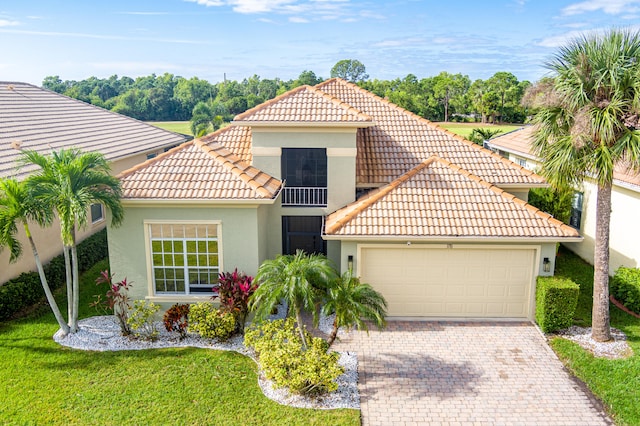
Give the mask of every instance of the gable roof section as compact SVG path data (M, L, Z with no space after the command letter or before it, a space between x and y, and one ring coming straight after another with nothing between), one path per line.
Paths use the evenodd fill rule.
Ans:
M185 201L207 201L214 200L243 201L274 200L278 194L282 184L279 180L249 165L220 144L206 144L198 139L184 144L119 174L123 190L123 200L162 200Z
M526 126L521 129L516 130L496 137L490 140L490 145L500 150L514 153L534 160L540 162L540 158L537 157L533 151L532 144L534 126ZM632 172L624 164L620 163L615 166L613 178L616 182L631 185L629 188L640 192L640 175Z
M16 173L16 161L19 156L19 151L10 145L18 141L22 149L29 149L44 153L54 149L75 147L85 151L100 151L110 161L153 150L177 145L188 140L186 136L164 130L148 124L59 94L30 84L15 82L0 82L0 177L25 175L30 170L26 168Z
M366 238L386 236L420 238L542 238L554 240L581 239L576 230L534 207L446 160L433 156L389 184L372 192L353 203L327 216L324 231L327 236Z
M358 183L363 184L389 183L433 155L446 159L491 183L502 186L546 186L542 177L494 153L460 137L353 84L340 79L334 78L319 84L317 88L340 99L372 117L377 125L357 130L357 167Z
M296 88L236 116L232 125L267 126L318 126L363 127L373 125L371 117L363 113L352 106L314 87L305 85Z

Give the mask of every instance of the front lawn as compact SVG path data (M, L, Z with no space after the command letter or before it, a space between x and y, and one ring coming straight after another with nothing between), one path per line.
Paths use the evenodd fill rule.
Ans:
M612 326L621 330L626 334L634 355L624 360L611 360L603 358L596 358L575 343L561 338L553 338L550 344L567 367L589 387L606 405L616 424L636 425L640 423L640 359L640 320L610 305ZM566 249L561 249L556 263L556 275L570 278L580 286L580 295L574 324L585 327L591 325L591 317L593 278L593 267Z
M101 425L130 424L273 424L360 425L359 410L322 410L300 409L280 405L265 397L258 386L256 364L250 359L234 352L189 348L111 352L90 352L70 349L59 345L51 339L58 326L47 309L26 318L0 324L0 380L3 390L0 394L0 424L97 424ZM98 288L94 282L100 271L107 268L106 262L101 262L82 276L82 298L80 302L80 318L95 315L95 309L88 306ZM60 308L66 313L66 307L62 301Z

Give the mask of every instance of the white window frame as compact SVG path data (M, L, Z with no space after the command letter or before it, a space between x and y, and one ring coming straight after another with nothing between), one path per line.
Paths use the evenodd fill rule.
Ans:
M104 205L101 203L93 203L90 207L90 211L91 223L94 224L102 222L105 220L105 216ZM100 207L100 213L101 213L99 218L94 218L93 211L93 207L96 206L96 205Z
M197 238L197 241L208 241L215 240L217 243L217 249L218 263L216 275L223 270L223 253L221 233L222 232L221 221L199 220L144 220L144 231L147 263L148 299L160 302L167 301L167 302L179 300L184 301L196 301L209 300L214 293L212 292L191 292L190 287L198 284L189 285L189 265L186 257L187 255L186 244L183 245L184 265L184 292L156 292L156 286L153 259L152 241L163 240L175 241L180 240L185 241L193 241L193 238L178 238L174 237L164 238L152 238L151 229L151 225L168 225L172 226L197 225L216 226L216 237ZM175 267L166 267L169 269L175 269Z
M518 164L522 167L527 168L527 160L519 157L516 157L517 161Z

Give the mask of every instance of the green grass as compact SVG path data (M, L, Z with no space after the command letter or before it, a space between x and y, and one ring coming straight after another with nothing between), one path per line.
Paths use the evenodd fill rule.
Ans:
M595 395L604 402L617 425L640 425L640 405L636 402L640 401L640 320L610 305L611 325L625 332L629 343L634 353L630 358L619 360L611 360L604 358L596 358L577 344L561 338L553 338L550 344L567 367L578 377L585 382ZM591 316L593 280L593 267L567 250L561 249L557 260L556 275L570 278L580 286L580 294L575 319L576 325L591 326Z
M257 383L257 367L251 359L233 352L191 348L110 352L92 352L75 350L60 346L51 339L57 328L54 317L45 309L26 318L0 324L0 380L2 387L0 394L0 424L118 425L123 424L205 424L227 425L247 424L360 425L359 410L322 410L300 409L280 405L264 397ZM97 290L94 280L107 265L105 260L82 276L82 298L80 302L80 317L96 315L95 309L88 306ZM61 308L65 313L66 307L62 299Z
M191 126L189 121L169 121L165 122L147 122L147 123L163 129L182 134L192 135Z
M441 127L459 135L467 139L474 128L489 128L495 130L499 130L502 132L500 134L512 131L518 129L522 127L522 125L512 124L502 124L498 125L478 123L468 123L438 122L437 125Z

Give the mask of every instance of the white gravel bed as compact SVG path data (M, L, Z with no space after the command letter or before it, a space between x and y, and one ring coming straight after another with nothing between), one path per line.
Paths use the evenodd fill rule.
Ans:
M221 350L228 350L235 351L255 359L251 351L243 345L243 336L235 336L225 342L219 342L215 340L203 339L199 335L190 334L182 340L176 333L168 333L160 321L156 324L159 335L155 341L148 341L120 335L120 330L114 315L92 317L79 321L79 332L63 337L59 330L54 336L54 340L62 345L76 349L98 351L137 350L176 347L194 347ZM360 408L360 401L357 385L358 378L357 367L357 355L353 352L341 352L339 363L344 367L345 371L337 380L338 390L327 395L316 397L308 397L292 394L285 388L275 389L272 383L259 375L259 384L265 396L281 404L304 408L332 409L341 408ZM287 310L281 308L272 319L283 317ZM325 324L329 323L330 332L333 319L324 319L320 319Z
M567 329L561 330L556 334L559 336L575 342L585 349L590 351L597 357L605 357L611 359L616 359L625 358L632 355L633 351L628 344L626 335L620 330L611 327L611 332L612 340L608 342L598 342L591 338L591 328L572 326Z

